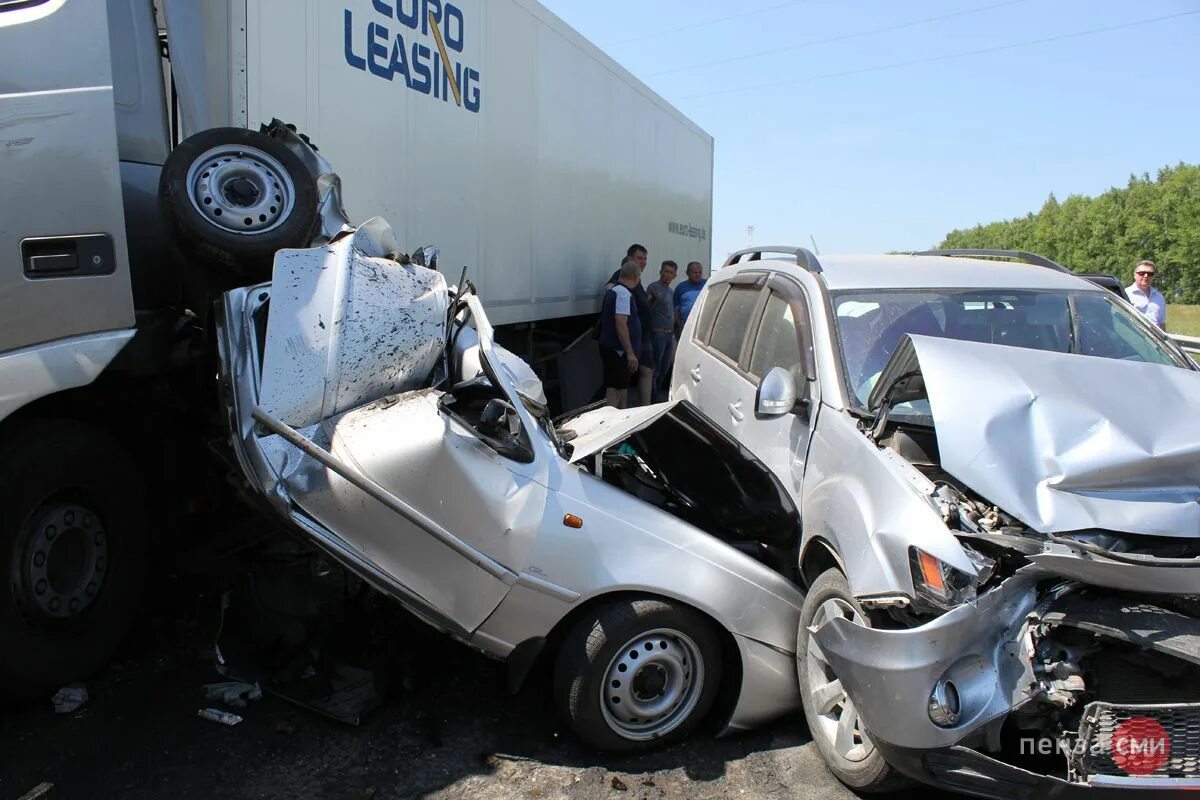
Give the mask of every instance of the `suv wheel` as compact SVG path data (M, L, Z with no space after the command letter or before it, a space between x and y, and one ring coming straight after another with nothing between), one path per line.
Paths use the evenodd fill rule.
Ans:
M810 631L817 629L836 616L870 628L870 622L852 595L845 577L835 568L822 574L811 586L803 604L798 634L797 670L803 705L812 737L830 771L850 788L867 793L890 791L909 784L906 778L893 771L876 748L861 723L858 712Z

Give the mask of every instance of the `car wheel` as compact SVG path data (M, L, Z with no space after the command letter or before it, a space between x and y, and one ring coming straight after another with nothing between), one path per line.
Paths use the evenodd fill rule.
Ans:
M684 739L707 714L717 693L722 673L721 650L717 632L706 618L690 608L658 599L643 599L604 605L575 625L566 638L557 656L554 685L557 706L570 728L585 742L601 750L623 752L648 749Z
M0 699L11 702L32 700L98 669L110 659L136 613L145 571L145 537L142 510L144 501L134 465L114 441L87 426L65 421L28 422L0 450Z
M836 616L870 628L870 621L852 595L845 577L836 569L829 569L813 582L803 604L798 634L797 670L803 705L811 735L829 770L850 788L867 793L890 791L907 785L908 781L888 765L862 725L856 708L811 633Z
M253 280L269 278L275 253L282 248L307 248L318 223L316 181L298 157L280 142L263 133L237 128L218 128L199 132L179 144L170 154L161 172L159 191L160 210L181 249L240 278Z

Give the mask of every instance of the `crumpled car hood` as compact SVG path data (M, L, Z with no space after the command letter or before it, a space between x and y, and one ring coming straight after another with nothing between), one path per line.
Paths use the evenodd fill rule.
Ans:
M1121 532L1176 537L1200 537L1200 420L1194 400L1200 396L1200 373L1180 368L915 335L911 337L935 425L942 468L976 492L1036 531L1049 534L1097 528Z

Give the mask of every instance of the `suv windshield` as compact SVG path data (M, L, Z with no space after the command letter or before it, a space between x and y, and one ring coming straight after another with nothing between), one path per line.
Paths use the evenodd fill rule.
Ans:
M835 314L847 383L858 404L865 407L874 384L904 334L916 334L1183 367L1187 364L1134 312L1106 293L990 289L846 291L834 295Z

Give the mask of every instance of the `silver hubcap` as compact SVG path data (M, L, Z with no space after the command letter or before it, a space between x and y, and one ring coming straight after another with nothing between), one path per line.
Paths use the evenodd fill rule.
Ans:
M108 569L107 537L100 520L91 510L76 504L55 504L47 507L30 520L23 563L25 595L42 614L53 618L66 619L77 615L90 605L98 595Z
M861 762L874 752L874 746L861 725L858 712L824 655L812 634L832 619L839 617L860 625L865 622L849 603L842 599L831 598L820 606L809 629L806 652L807 685L805 689L810 695L815 718L810 720L812 735L821 737L840 757L850 762Z
M664 628L641 634L625 643L608 665L600 692L600 701L605 720L614 732L629 740L642 741L660 737L675 729L687 719L697 705L704 681L704 664L699 649L691 638L675 630Z
M260 234L278 227L289 215L294 205L295 189L293 182L279 162L268 154L255 148L232 145L226 145L211 149L193 163L187 177L188 194L193 206L214 225L226 231L242 234Z

